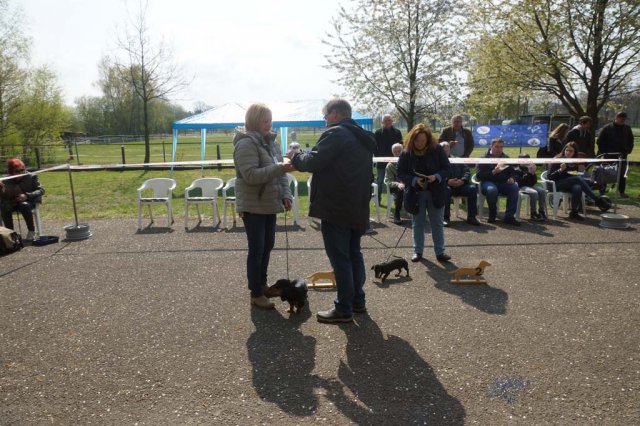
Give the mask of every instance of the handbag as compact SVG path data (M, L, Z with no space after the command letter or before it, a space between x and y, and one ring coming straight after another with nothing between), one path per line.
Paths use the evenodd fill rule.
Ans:
M417 214L419 210L419 196L418 192L415 188L411 187L406 187L404 191L403 200L403 206L405 210L409 213L413 215Z
M18 233L11 229L0 226L0 255L5 255L19 250L23 248L23 245L21 237Z

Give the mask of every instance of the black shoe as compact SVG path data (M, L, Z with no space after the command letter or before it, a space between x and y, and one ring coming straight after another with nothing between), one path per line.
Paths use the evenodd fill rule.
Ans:
M366 305L353 305L352 309L354 313L367 313L367 310Z
M625 193L619 193L619 197L622 198L630 198L628 197L630 196Z
M334 308L326 311L321 311L317 312L317 318L318 322L325 323L345 323L352 322L353 318L353 314L348 314L342 313L338 311Z
M504 223L509 225L516 226L521 226L521 223L513 217L508 217L504 219Z
M438 261L443 262L448 262L451 258L450 256L445 253L442 254L438 255L437 254L436 258Z
M533 212L530 216L531 216L531 220L539 222L542 221L546 220L542 218L541 214Z
M570 211L569 218L571 219L583 221L584 219L584 218L579 212L573 211L571 213Z
M413 253L411 260L413 262L418 262L422 260L423 258L422 254Z
M468 218L467 218L466 222L471 225L478 226L480 225L480 222L475 218L477 217L470 217Z
M610 199L608 197L604 196L600 196L595 199L595 203L601 211L605 212L611 208L612 207L612 203Z
M394 217L393 222L393 223L398 225L402 223L401 219L398 217Z
M487 221L489 223L495 223L496 221L496 217L494 216L490 216Z
M541 219L541 221L545 221L547 220L547 216L545 212L540 210L539 215Z

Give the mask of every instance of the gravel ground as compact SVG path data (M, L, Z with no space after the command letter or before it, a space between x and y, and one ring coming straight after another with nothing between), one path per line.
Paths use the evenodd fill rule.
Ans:
M208 222L185 232L180 217L172 229L163 228L165 221L137 233L135 220L91 221L92 236L89 240L31 247L0 259L0 424L301 424L321 422L328 424L640 424L640 279L638 207L626 207L622 212L633 217L630 230L600 229L595 210L583 224L561 220L510 228L499 223L475 228L458 221L446 231L448 250L454 261L446 266L436 262L428 244L424 262L410 265L411 276L377 282L369 269L366 287L369 315L357 314L354 324L328 325L316 322L315 311L329 308L335 295L331 290L310 290L309 305L301 315L286 314L287 304L278 300L274 312L251 309L245 278L246 241L242 227L223 232ZM288 227L290 278L330 269L318 227L304 219L301 227ZM362 240L367 268L395 253L408 259L412 253L410 228L393 251L403 228L384 221ZM486 271L487 285L450 285L450 270L477 265L484 258L492 264ZM280 223L270 269L271 281L288 276L284 221ZM62 222L44 221L49 232L63 236Z

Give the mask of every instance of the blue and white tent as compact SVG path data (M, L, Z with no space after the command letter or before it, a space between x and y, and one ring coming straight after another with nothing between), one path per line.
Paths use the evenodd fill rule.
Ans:
M175 159L178 140L178 131L182 129L189 129L193 130L200 129L201 133L201 157L204 162L206 149L206 133L208 129L230 129L244 125L245 112L249 104L243 105L236 103L228 103L193 116L182 119L173 123L173 140L172 163ZM286 152L288 127L325 127L325 122L322 112L322 107L326 104L327 100L306 100L288 102L268 103L267 106L271 109L273 117L273 127L276 131L280 130L280 139L283 151ZM351 116L357 123L368 130L372 130L373 124L373 119L354 111Z

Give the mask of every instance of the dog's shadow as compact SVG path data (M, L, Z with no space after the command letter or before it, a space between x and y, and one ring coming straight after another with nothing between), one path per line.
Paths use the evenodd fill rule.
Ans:
M310 375L315 366L315 358L316 338L303 335L299 327L312 316L307 303L301 314L288 314L284 316L277 311L268 311L252 308L251 317L255 330L247 341L248 357L251 363L253 386L261 399L275 404L286 413L297 416L311 416L317 409L318 402L313 390L317 385L317 377Z
M387 278L383 281L377 278L373 278L373 284L380 288L388 288L392 285L398 285L407 283L413 281L413 278L410 276L402 276L396 277L394 273Z
M465 303L481 311L495 315L505 315L508 299L508 295L504 290L493 287L487 284L451 284L452 272L459 268L454 263L449 262L441 266L425 260L428 268L427 273L435 282L435 288L456 296Z

